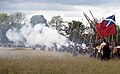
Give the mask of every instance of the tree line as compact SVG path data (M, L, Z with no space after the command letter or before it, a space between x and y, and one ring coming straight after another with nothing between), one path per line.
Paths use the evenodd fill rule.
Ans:
M53 16L50 21L47 21L44 17L43 15L34 15L30 18L30 22L32 26L35 26L36 24L43 23L48 27L50 27L54 29L58 30L58 32L62 35L66 36L70 41L77 43L91 43L95 42L94 35L96 35L92 27L85 27L85 24L84 26L83 22L75 20L68 22L63 20L63 19L60 15L56 16ZM18 31L19 33L19 31L21 28L21 27L25 25L25 20L26 16L25 14L20 12L16 12L16 13L9 14L5 13L0 13L0 43L6 43L10 42L6 35L6 33L9 29L16 28ZM120 29L118 25L117 28L117 32L120 33ZM119 40L120 35L118 35L118 39L120 42L120 38Z

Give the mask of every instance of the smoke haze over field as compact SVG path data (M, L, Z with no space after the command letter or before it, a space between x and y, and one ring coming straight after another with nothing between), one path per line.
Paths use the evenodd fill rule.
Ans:
M45 45L49 47L49 46L53 46L54 42L55 43L59 45L62 45L66 43L67 42L67 38L59 34L57 30L52 28L50 28L46 26L45 25L44 23L38 24L37 24L34 26L31 25L30 20L26 20L25 24L26 23L19 31L15 28L9 29L6 34L10 41L12 41L16 43L20 43L19 42L23 43L27 45L33 46L38 45Z

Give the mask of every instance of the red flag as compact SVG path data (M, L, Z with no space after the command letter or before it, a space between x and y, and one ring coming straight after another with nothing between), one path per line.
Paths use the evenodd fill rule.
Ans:
M116 28L115 19L115 15L113 15L105 19L100 23L99 22L96 26L96 28L98 35L98 39L104 38L111 35L116 35Z

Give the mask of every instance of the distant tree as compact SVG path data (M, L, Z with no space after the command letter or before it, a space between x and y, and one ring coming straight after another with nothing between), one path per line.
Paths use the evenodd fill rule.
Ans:
M18 29L18 30L22 27L23 23L22 22L24 19L24 15L21 13L16 12L18 13L14 13L10 15L9 15L5 13L0 13L0 43L6 43L10 42L6 35L6 33L10 28L14 28L13 27Z
M59 34L66 36L66 31L68 23L66 23L60 15L56 16L53 16L51 20L50 22L49 20L49 27L51 27L57 30Z
M78 41L83 40L82 34L84 31L85 27L82 22L78 21L71 21L73 22L68 22L68 26L70 26L66 28L66 32L68 36L69 34L69 39L74 42L80 42Z
M120 44L120 26L117 25L117 34L115 38L115 39L119 39L117 40Z
M11 27L14 27L18 29L18 30L24 25L25 25L24 21L25 17L25 14L18 12L14 13L12 13L9 17Z
M63 30L62 27L66 26L62 23L64 23L63 19L60 15L58 16L53 16L50 22L49 21L50 26L55 28L55 29L59 31Z
M0 13L0 43L4 43L9 42L9 40L6 36L6 32L10 27L9 15L5 13Z
M46 25L47 27L47 21L44 17L43 15L33 15L30 21L32 24L32 26L36 26L34 25L39 24L41 23Z

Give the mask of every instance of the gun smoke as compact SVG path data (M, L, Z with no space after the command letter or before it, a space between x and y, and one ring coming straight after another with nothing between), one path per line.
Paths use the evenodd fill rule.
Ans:
M44 22L34 25L34 26L30 23L30 19L27 18L26 22L25 20L25 24L19 31L15 28L12 28L7 31L6 35L10 41L15 43L17 44L22 43L26 46L32 46L41 45L45 45L49 47L53 46L54 44L54 43L58 45L62 45L66 43L68 40L65 36L63 36L60 34L59 34L57 30L49 27L45 25L47 24L46 23L42 23Z

